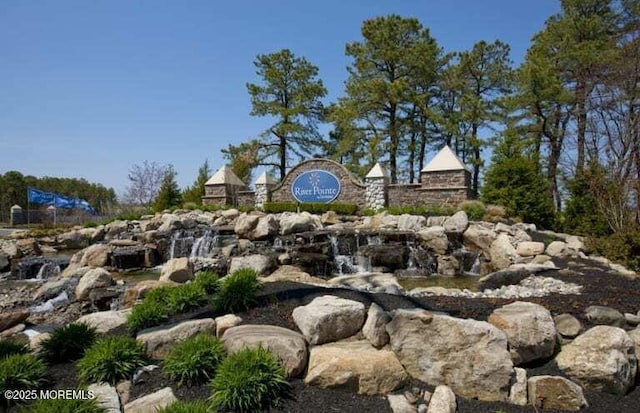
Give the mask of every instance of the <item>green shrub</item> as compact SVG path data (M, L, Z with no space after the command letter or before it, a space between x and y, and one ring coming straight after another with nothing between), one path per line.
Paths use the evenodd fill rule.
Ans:
M167 303L169 312L175 314L183 313L193 309L200 307L206 303L206 294L202 286L193 282L181 285L171 289L168 296Z
M285 202L268 202L263 205L264 212L269 213L291 212L304 211L311 213L323 213L331 210L341 215L354 215L358 209L357 204L341 203L331 203L327 204L321 203L307 203Z
M282 399L291 396L291 388L286 379L284 368L272 354L260 347L255 349L243 349L231 355L221 363L215 377L211 383L212 391L211 400L214 406L219 409L245 412L250 411L260 411L271 406L277 406Z
M167 304L159 302L153 299L148 299L146 298L140 303L134 306L127 318L126 324L129 330L133 332L137 332L143 329L159 325L167 321L169 317L169 314Z
M461 203L458 207L458 209L464 211L468 215L469 219L477 221L482 219L485 213L485 205L481 201L473 200L468 200L470 201L465 201Z
M221 281L220 289L214 297L213 303L216 310L229 313L246 310L252 306L256 301L256 295L259 290L261 285L257 273L252 269L244 268L236 271Z
M0 394L2 394L7 390L33 389L39 387L43 382L46 371L46 367L43 361L36 357L30 354L12 354L0 360Z
M624 233L618 233L605 237L589 237L585 239L585 245L589 251L605 257L614 262L621 264L634 271L640 272L640 231L631 229Z
M0 359L7 357L14 354L25 354L29 352L29 349L27 345L23 344L16 343L12 341L8 340L0 340Z
M189 210L191 211L201 208L199 207L201 206L194 202L185 202L183 205L183 209Z
M105 382L113 384L120 380L129 378L134 373L136 369L144 365L146 361L143 345L132 338L128 337L119 336L117 337L106 337L99 340L91 347L87 349L83 358L78 361L77 365L80 378L84 383Z
M178 401L171 404L166 407L158 409L156 413L207 413L211 411L208 404L204 401Z
M41 342L41 353L44 359L53 363L75 360L82 357L86 349L93 345L97 336L95 328L89 326L81 323L79 324L71 324L55 329L51 334L51 336Z
M365 208L367 209L363 209L361 212L363 216L372 216L376 214L376 212L374 209L370 208Z
M24 407L21 411L23 413L106 413L106 409L98 405L98 399L92 399L87 400L79 399L41 399L32 404Z
M168 305L169 298L173 289L177 287L169 286L163 286L154 289L148 292L144 297L143 302L153 302L164 305Z
M204 290L206 294L214 294L219 288L219 278L218 274L212 271L200 271L196 273L195 278L192 282L200 286Z
M214 375L219 365L226 356L226 352L220 341L216 338L207 334L199 334L184 341L175 346L164 360L164 371L167 376L178 381L180 385L184 384L189 385L203 383L209 381Z

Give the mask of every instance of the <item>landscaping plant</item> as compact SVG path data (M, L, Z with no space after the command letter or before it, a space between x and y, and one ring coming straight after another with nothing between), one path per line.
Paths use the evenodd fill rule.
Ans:
M291 387L286 378L284 368L274 355L261 347L254 349L245 348L231 355L223 361L219 367L215 377L211 382L212 394L210 399L214 407L221 410L229 410L242 412L259 411L277 405L285 398L289 398L292 394Z
M170 313L177 314L183 313L202 306L206 303L207 297L204 289L201 285L194 282L181 285L171 289L167 298L168 309Z
M43 361L36 357L30 354L12 354L0 360L0 394L2 394L2 401L6 402L4 397L5 390L36 389L43 383L46 371L46 367Z
M133 332L137 332L143 329L159 325L168 320L169 314L167 304L156 301L147 297L140 303L134 306L126 321L127 327Z
M104 408L99 406L97 399L41 399L32 404L24 407L21 411L23 413L105 413L108 411Z
M29 348L26 345L13 342L9 340L0 340L0 360L8 356L15 354L25 354L29 352Z
M212 271L200 271L196 273L195 278L192 282L200 286L204 290L206 294L214 294L219 288L219 278L218 274Z
M137 368L145 365L146 358L143 345L132 338L119 336L120 337L106 337L99 340L91 347L87 349L83 358L78 361L77 366L81 380L86 383L103 382L114 384L120 380L128 378L134 373Z
M163 408L158 409L156 413L205 413L210 412L209 407L207 403L203 401L177 401Z
M41 342L41 353L43 358L52 363L64 362L79 359L84 355L85 350L94 344L97 334L95 328L82 323L78 324L69 324L69 325L57 328L51 333L51 336Z
M186 384L187 385L198 384L206 382L213 378L216 371L219 365L226 356L226 352L220 341L216 338L208 334L199 334L184 341L175 346L164 360L164 373L169 377L178 381L180 385Z
M243 268L236 271L221 281L220 288L213 300L215 309L222 312L231 313L245 310L251 307L257 301L256 295L259 290L261 285L255 270L247 268Z

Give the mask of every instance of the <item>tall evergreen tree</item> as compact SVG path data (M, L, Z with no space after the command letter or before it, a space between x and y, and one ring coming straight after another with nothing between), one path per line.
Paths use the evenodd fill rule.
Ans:
M436 83L440 51L439 47L426 28L416 18L406 18L396 15L390 15L364 21L361 32L364 40L346 44L346 54L354 59L348 68L349 76L346 85L346 97L340 100L335 118L339 120L338 124L344 132L355 132L357 137L378 148L382 147L388 156L391 182L396 183L398 179L398 161L402 154L403 147L410 155L411 160L415 158L417 145L409 143L412 135L415 139L421 131L415 129L416 123L412 125L409 121L425 115L429 100L430 86Z
M205 194L205 184L211 175L211 170L209 166L208 160L205 161L198 171L198 175L195 181L192 186L186 188L183 194L183 202L191 202L200 205L202 204L202 198Z
M254 63L257 74L261 80L260 84L247 83L247 87L251 98L252 107L251 116L268 116L276 118L277 122L263 133L263 148L266 156L274 156L277 160L276 165L280 173L280 179L284 178L287 168L287 160L294 154L300 158L311 153L321 140L316 124L323 119L324 109L321 100L327 93L322 81L318 77L318 68L303 58L297 57L287 48L274 53L263 55L258 55Z
M173 207L180 206L182 199L181 194L176 179L177 174L172 165L168 165L161 183L159 191L153 203L153 209L157 212Z

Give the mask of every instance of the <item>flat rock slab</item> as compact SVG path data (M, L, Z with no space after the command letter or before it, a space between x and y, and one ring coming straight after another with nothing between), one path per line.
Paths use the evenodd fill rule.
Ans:
M156 359L160 359L166 356L175 345L187 339L200 333L208 333L214 336L216 330L215 321L210 318L205 319L190 320L167 326L162 326L144 330L139 333L136 338L144 344L147 354Z
M551 409L577 411L588 404L583 394L582 388L577 384L565 378L557 376L536 376L530 378L527 383L528 391L529 403L534 406L544 409Z
M467 398L476 398L489 401L506 401L514 372L513 365L508 349L508 343L506 334L490 323L466 319L459 319L422 310L395 310L392 321L387 325L391 347L409 374L413 377L433 386L444 384L450 386L457 394Z
M345 341L315 346L311 348L308 373L304 380L306 384L320 386L326 388L340 387L355 388L359 394L373 395L378 394L386 394L402 386L407 376L402 366L392 351L386 350L377 350L366 340L359 341Z
M88 386L87 390L92 391L94 394L99 406L106 410L106 413L121 413L121 406L119 397L115 387L105 383L95 383Z
M97 332L103 334L111 332L118 329L126 324L127 316L127 311L104 311L102 312L96 312L85 315L76 320L76 323L84 323L91 327L95 328Z
M227 329L224 333L222 339L223 345L230 354L234 353L244 348L256 348L260 346L272 352L275 356L281 360L289 377L295 377L303 373L307 364L308 356L307 343L304 337L300 334L296 332L282 327L267 325L242 325Z
M124 406L124 413L157 413L158 410L165 407L178 400L170 387L165 387L165 388L139 398L130 402Z
M361 303L357 301L349 300L328 295L315 298L311 303L294 309L292 315L297 326L310 344L321 344L349 337L357 333L363 325L365 317L365 306Z

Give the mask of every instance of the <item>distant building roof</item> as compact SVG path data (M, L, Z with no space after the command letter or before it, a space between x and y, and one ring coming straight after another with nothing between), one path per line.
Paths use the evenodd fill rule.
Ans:
M226 164L219 169L215 173L204 185L228 184L238 186L245 186L245 185Z
M277 184L278 182L273 176L265 171L256 179L255 184L269 185L273 184Z
M466 168L464 164L461 161L455 154L448 145L445 145L436 155L422 170L422 172L447 171L450 170L465 170Z
M387 177L387 175L386 171L382 166L380 163L376 163L366 176L365 178L383 178Z

